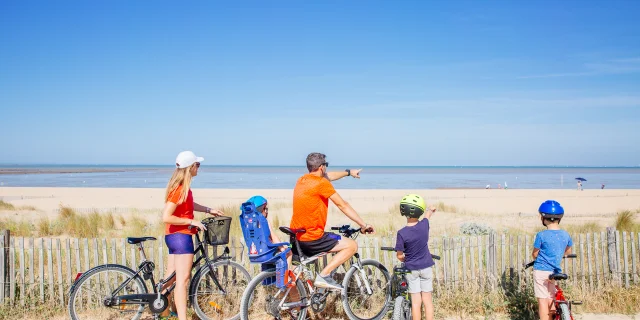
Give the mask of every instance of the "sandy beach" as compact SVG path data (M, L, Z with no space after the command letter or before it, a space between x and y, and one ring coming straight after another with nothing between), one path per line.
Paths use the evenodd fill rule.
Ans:
M429 204L440 205L441 210L434 215L432 224L434 233L455 233L461 223L474 222L486 224L498 230L514 228L529 232L540 225L537 215L537 208L542 201L549 199L557 200L564 206L566 213L562 223L566 225L595 222L604 227L612 225L617 211L640 209L640 190L527 190L505 189L479 190L351 190L337 190L367 221L374 221L378 226L387 224L391 228L402 227L403 220L396 212L398 202L405 193L416 193L422 195ZM0 211L0 218L10 216L14 219L32 219L44 216L56 218L58 208L62 205L77 209L81 213L96 210L100 212L119 212L123 215L138 213L144 218L153 221L158 220L163 203L164 189L123 188L0 188L0 199L17 206L33 206L37 210ZM288 224L291 214L292 190L208 189L193 189L195 201L211 207L236 206L255 194L260 194L268 198L282 224ZM350 223L348 219L331 204L328 224Z

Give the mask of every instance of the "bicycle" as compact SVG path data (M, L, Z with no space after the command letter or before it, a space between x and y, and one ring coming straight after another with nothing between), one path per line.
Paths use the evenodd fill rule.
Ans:
M408 274L412 272L405 268L404 261L393 267L393 274L391 280L390 300L393 300L393 304L391 307L393 311L392 316L392 320L411 320L411 296L408 291L408 282L406 278L407 273ZM396 252L395 248L391 247L381 247L381 250L386 251L391 251ZM435 260L440 260L440 257L432 254L432 258Z
M552 303L555 308L555 312L553 318L555 320L574 320L573 316L571 312L572 308L572 305L580 305L583 303L579 301L573 301L565 299L564 293L558 283L559 281L568 279L568 275L563 273L554 273L549 275L549 279L555 281L554 286L555 284L556 293L553 299ZM523 266L525 270L533 266L535 262L535 260ZM575 254L570 254L562 258L575 258L578 256Z
M156 284L153 274L156 265L146 257L143 242L157 239L153 237L127 237L127 243L136 245L142 256L142 260L136 272L125 265L107 264L97 266L77 275L71 288L68 306L70 318L74 320L94 319L98 317L104 319L118 319L122 316L135 320L140 319L147 305L155 320L168 306L168 296L176 286L175 282L162 294L164 286L176 277L175 271L166 279L161 279ZM203 320L238 319L239 313L235 303L251 277L248 271L231 259L229 247L225 247L223 254L213 260L208 257L198 234L201 230L197 228L196 239L198 244L194 254L195 260L192 267L196 271L191 278L188 291L189 301L198 317ZM205 242L211 245L228 245L228 233L231 217L216 217L202 220L207 229L203 234ZM149 293L145 280L150 281L154 293ZM96 310L91 306L98 302L103 308ZM204 259L204 265L198 265Z
M241 299L240 318L244 320L262 319L265 315L280 320L285 318L301 320L306 319L308 308L317 313L321 313L326 307L327 298L333 291L314 287L313 283L315 275L309 266L328 253L322 253L308 257L301 252L296 235L307 232L303 229L292 229L280 226L279 230L290 236L290 243L294 244L293 250L295 260L293 271L289 270L285 287L280 289L275 285L275 281L267 281L276 278L276 270L271 269L262 272L255 276L247 287ZM346 272L342 284L341 298L343 307L350 320L375 320L382 319L388 308L390 297L387 293L389 278L389 274L386 268L380 262L371 259L361 260L359 254L355 253L352 258L341 266ZM356 239L361 229L354 229L347 225L339 227L332 227L331 230L336 230L345 237ZM333 270L332 277L337 272ZM251 306L253 301L258 302Z

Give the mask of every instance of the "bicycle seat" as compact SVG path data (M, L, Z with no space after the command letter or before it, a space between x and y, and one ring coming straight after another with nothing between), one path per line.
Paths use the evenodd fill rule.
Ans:
M304 233L307 231L304 229L292 229L288 227L281 226L280 228L279 226L279 230L291 236L295 236L300 233Z
M154 237L129 237L128 236L127 241L129 244L136 244L149 240L158 240Z
M550 280L564 280L568 279L568 275L561 273L554 273L556 274L551 274L549 277Z
M395 266L393 270L394 270L395 273L411 273L411 271L407 269L404 263L400 263L400 264Z

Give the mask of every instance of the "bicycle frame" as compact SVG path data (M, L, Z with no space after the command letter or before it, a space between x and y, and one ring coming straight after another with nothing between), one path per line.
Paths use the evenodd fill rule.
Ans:
M328 255L330 253L321 253L307 258L302 252L298 251L298 255L300 259L300 264L294 268L293 277L287 281L286 289L282 289L273 297L276 298L282 293L284 293L279 306L281 310L286 310L299 307L305 308L311 306L311 299L305 302L302 301L289 303L284 302L291 289L291 285L295 286L295 282L301 275L307 271L310 271L307 266L321 257ZM348 261L351 266L347 269L345 265L347 262L340 265L347 271L355 267L360 272L363 279L367 279L361 267L361 260L358 252L356 252ZM331 230L336 230L344 236L355 240L357 237L360 229L352 229L347 225L340 227L332 227ZM307 285L306 289L311 297L316 291L310 278L305 280ZM295 236L290 236L290 243L295 244L296 248L300 248L298 240ZM373 293L373 291L368 281L364 281L366 290L369 295ZM358 287L362 285L361 281L359 277L354 277L358 283ZM327 291L326 294L332 293L332 291ZM332 272L333 275L337 270L337 269Z
M120 286L111 292L111 298L104 301L105 306L114 306L126 304L149 304L156 300L169 295L175 288L175 282L162 294L163 287L169 282L174 279L176 275L175 271L165 279L161 279L156 283L153 276L153 271L155 268L155 264L147 259L144 249L143 242L136 244L144 260L139 265L137 270L134 275L125 280ZM113 296L118 292L128 285L132 280L142 275L143 279L151 282L153 289L153 293ZM204 259L211 274L213 281L219 290L225 295L226 292L219 283L212 266L212 260L208 257L198 234L196 233L196 238L198 245L193 255L201 254L194 262L191 270L199 268L199 263ZM228 247L225 247L224 253L213 261L214 262L231 259Z
M411 272L406 272L403 263L394 266L393 271L393 275L391 279L391 288L392 301L399 296L404 296L407 300L411 301L411 296L408 291L408 284L406 275ZM381 247L381 250L386 251L391 251L395 252L395 248L389 247ZM432 260L440 260L440 256L431 254Z
M554 296L553 303L555 307L555 319L561 319L561 311L560 306L561 304L565 304L569 305L565 298L562 290L558 284L557 280L555 284L556 291L555 298ZM573 320L573 318L571 312L570 313L570 318ZM570 307L569 310L570 312Z

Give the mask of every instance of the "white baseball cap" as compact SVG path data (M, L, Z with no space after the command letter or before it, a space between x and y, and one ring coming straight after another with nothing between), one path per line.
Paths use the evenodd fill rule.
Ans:
M204 161L204 157L198 157L191 151L184 151L179 153L176 159L176 166L179 168L186 168L192 165L197 162L201 162Z

